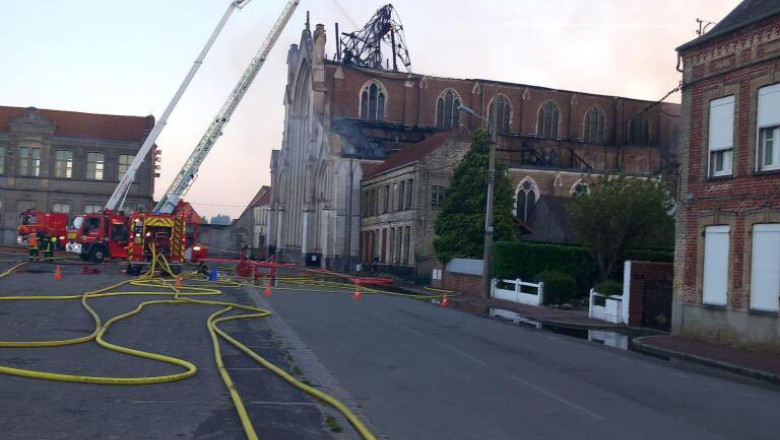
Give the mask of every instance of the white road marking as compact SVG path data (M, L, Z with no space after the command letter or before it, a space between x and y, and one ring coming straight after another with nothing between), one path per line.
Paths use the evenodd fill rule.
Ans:
M607 419L606 418L587 409L575 403L561 397L527 381L526 381L515 376L510 376L511 379L524 385L559 402L565 405L582 412L587 415L595 419L603 421Z
M478 358L449 345L438 341L434 341L438 345L468 359L483 366L487 366L487 363L482 360Z

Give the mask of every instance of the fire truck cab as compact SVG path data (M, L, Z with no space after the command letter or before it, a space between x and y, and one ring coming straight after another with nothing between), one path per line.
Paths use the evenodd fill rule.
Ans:
M127 258L126 248L129 242L129 231L127 217L120 213L106 211L102 213L80 215L74 218L72 228L68 230L68 242L66 246L66 251L78 254L83 261L101 262L105 259L116 258Z

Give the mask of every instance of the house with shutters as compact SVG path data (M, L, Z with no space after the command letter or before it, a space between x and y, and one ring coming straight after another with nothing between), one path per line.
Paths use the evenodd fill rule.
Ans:
M780 3L761 0L744 0L708 33L677 48L683 74L682 121L680 145L681 179L677 222L673 314L673 333L743 344L780 345L780 154L780 27Z

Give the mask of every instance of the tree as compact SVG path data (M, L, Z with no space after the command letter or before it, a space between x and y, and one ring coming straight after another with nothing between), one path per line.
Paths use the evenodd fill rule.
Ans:
M434 242L437 259L445 263L456 257L482 258L484 246L484 232L489 154L488 138L485 130L477 130L473 136L470 149L455 169L450 186L446 191L442 209L436 219L434 227L437 236ZM510 240L515 238L517 232L512 216L513 196L512 185L505 165L497 164L494 183L494 240Z
M605 176L593 187L591 192L578 196L567 205L570 223L577 237L597 261L601 279L606 280L612 275L616 264L629 250L644 246L657 247L668 246L673 243L674 236L673 199L664 183L656 179L628 178L624 176Z

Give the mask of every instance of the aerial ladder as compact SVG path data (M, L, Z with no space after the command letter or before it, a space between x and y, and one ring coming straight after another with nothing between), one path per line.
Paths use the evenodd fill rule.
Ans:
M271 50L300 2L300 0L289 0L277 21L272 28L254 57L222 107L214 118L201 139L153 211L156 214L173 213L179 201L195 179L202 164L213 147L252 83L263 66Z
M241 9L252 0L233 0L230 4L213 32L169 104L149 134L108 201L105 206L105 210L116 211L121 210L127 195L135 178L136 173L153 147L156 140L167 123L168 118L197 72L210 49L235 9Z

